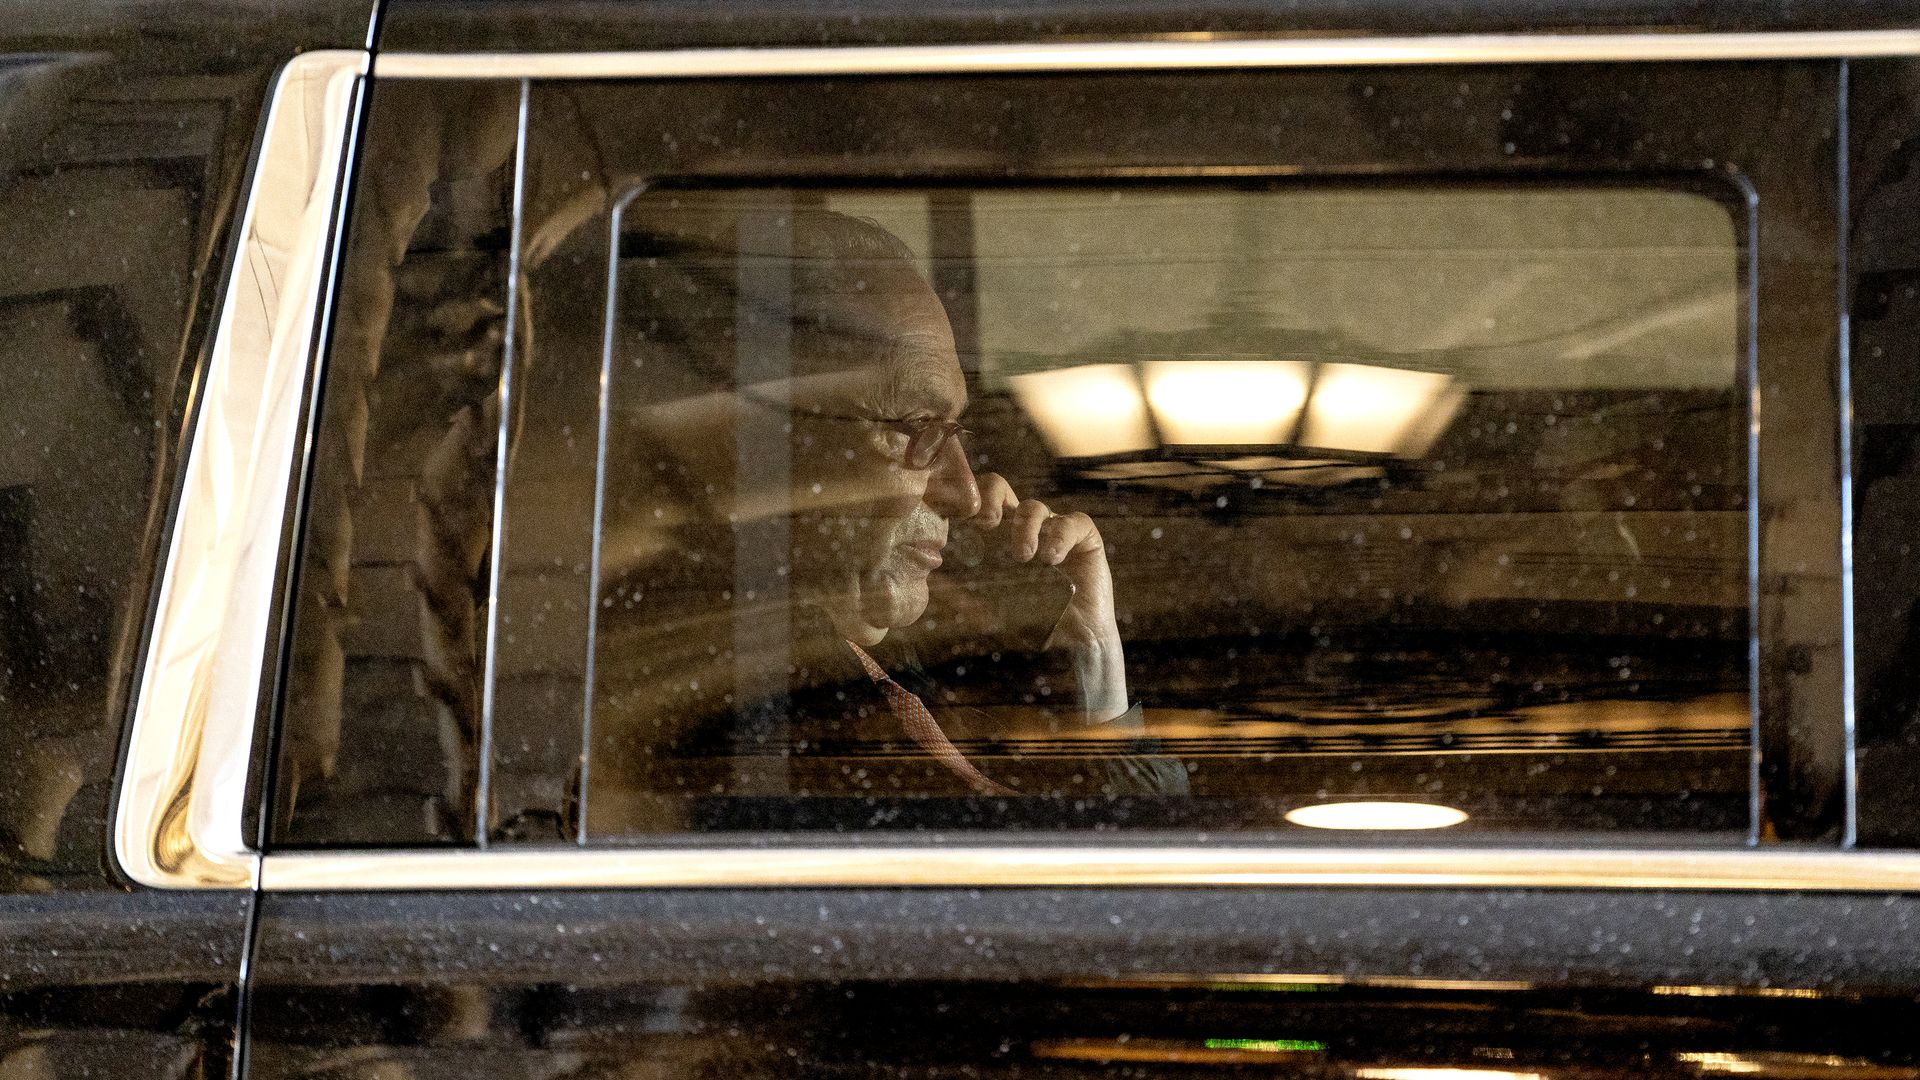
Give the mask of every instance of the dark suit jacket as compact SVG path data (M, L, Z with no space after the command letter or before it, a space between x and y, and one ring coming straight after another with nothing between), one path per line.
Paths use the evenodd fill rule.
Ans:
M1057 658L1007 650L986 639L955 642L950 634L932 636L925 661L911 634L896 631L869 653L895 680L921 698L949 738L979 771L1023 797L979 797L965 780L914 743L844 641L815 613L769 614L762 641L743 641L739 624L709 641L688 633L675 649L651 647L621 670L623 682L603 684L595 748L593 813L603 834L709 831L867 831L893 829L1043 829L1088 827L1124 821L1138 825L1186 811L1188 783L1186 763L1165 755L1145 727L1138 707L1106 723L1089 724L1079 712L1073 682Z
M1161 754L1137 702L1123 716L1092 725L1078 712L1072 680L1057 657L1004 650L926 663L908 634L896 633L867 651L889 676L921 699L958 750L984 775L1026 796L1186 795L1188 773L1183 763ZM763 700L759 716L748 716L745 735L783 742L794 793L887 796L956 796L973 794L967 782L912 741L848 646L838 640L794 671L786 700Z

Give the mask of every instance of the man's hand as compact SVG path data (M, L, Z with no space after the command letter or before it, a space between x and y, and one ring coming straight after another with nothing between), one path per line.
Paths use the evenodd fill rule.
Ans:
M1087 719L1095 723L1114 719L1129 710L1123 652L1115 614L1112 579L1102 538L1094 521L1084 513L1055 514L1039 500L1021 500L999 473L981 473L977 478L981 499L980 511L963 524L1000 534L991 538L1002 554L1016 562L1033 562L1058 567L1074 591L1054 627L1045 647L1065 650L1071 659Z

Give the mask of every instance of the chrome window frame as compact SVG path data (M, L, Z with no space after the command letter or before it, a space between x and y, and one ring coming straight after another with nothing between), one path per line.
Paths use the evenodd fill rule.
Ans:
M1920 56L1920 30L1794 33L1505 35L515 54L309 53L292 60L277 83L241 227L241 244L212 347L136 706L115 828L115 853L130 878L150 887L297 890L784 886L1326 885L1920 891L1920 852L1858 852L1842 848L1332 847L960 843L719 844L695 842L643 849L520 849L258 853L244 835L247 787L290 483L301 439L300 403L317 361L314 349L360 89L366 76L405 79L663 78L1293 68L1317 66L1814 59ZM1851 597L1851 565L1843 564L1843 594Z

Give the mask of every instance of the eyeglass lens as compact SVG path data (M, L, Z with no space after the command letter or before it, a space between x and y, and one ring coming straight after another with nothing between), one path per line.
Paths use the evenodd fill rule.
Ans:
M950 421L925 424L911 433L906 456L908 466L917 469L930 467L950 438L960 434L963 429L957 424Z

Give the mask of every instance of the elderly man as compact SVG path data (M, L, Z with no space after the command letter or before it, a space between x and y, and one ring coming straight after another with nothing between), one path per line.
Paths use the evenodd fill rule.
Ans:
M775 566L734 597L735 672L725 696L732 718L726 737L666 736L686 756L756 753L793 759L823 746L911 746L920 768L888 773L880 761L809 774L789 768L784 793L903 795L1111 795L1185 792L1185 768L1141 751L1142 717L1129 694L1106 551L1094 520L1019 497L1003 476L973 471L963 439L968 390L945 311L902 242L872 222L815 209L779 215L776 229L749 236L736 215L675 208L629 230L629 263L648 302L640 365L677 369L663 376L684 386L689 369L710 392L674 395L644 412L651 445L677 448L657 464L705 506L678 534L680 548L732 549L735 568L755 560ZM902 634L923 619L957 530L975 529L1004 560L1055 568L1069 592L1039 650L1010 641L992 648L1004 671L980 660L954 665L948 676L1007 688L1027 734L1039 730L1072 747L1064 768L1045 769L1022 757L1005 710L982 709L931 676ZM742 639L762 641L773 659L739 655ZM767 602L743 636L739 611L756 600ZM1013 671L1014 657L1040 661L1035 670Z

